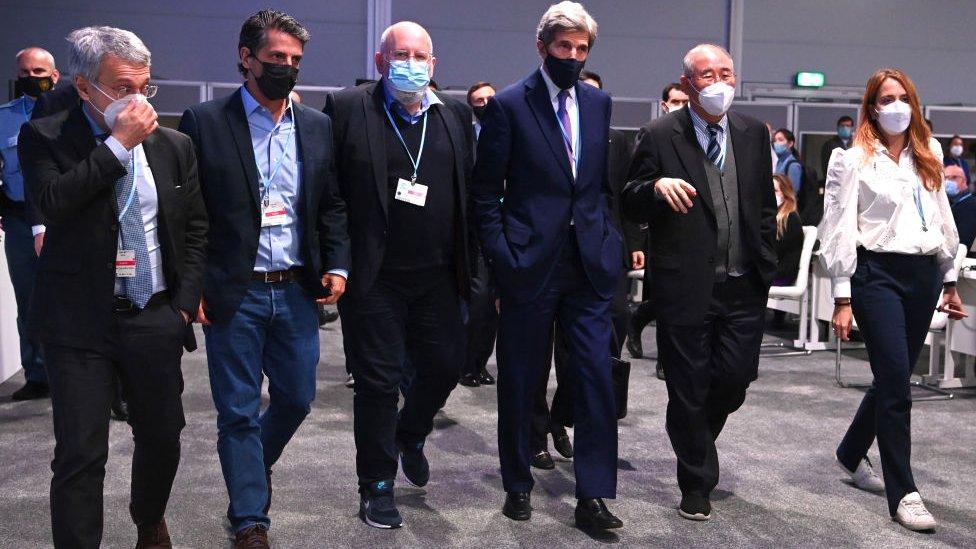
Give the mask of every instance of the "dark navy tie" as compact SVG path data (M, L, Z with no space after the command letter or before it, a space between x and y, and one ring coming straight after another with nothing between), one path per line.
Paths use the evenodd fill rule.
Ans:
M716 124L708 124L707 129L708 129L709 137L708 147L706 153L709 160L720 169L722 169L723 159L721 156L721 147L719 143L719 135L721 134L722 130L720 126Z

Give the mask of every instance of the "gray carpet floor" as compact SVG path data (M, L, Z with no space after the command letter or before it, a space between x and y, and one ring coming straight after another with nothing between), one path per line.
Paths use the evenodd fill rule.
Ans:
M849 485L835 466L833 452L863 393L833 385L833 353L791 358L764 358L744 407L732 417L718 444L723 475L713 498L713 520L695 524L678 517L674 457L664 429L665 385L654 377L654 328L644 331L644 345L650 359L633 361L629 415L620 422L618 498L609 504L626 526L612 535L595 539L573 527L573 463L560 460L554 471L535 471L534 515L530 523L514 523L499 513L503 498L496 451L495 388L457 388L439 416L427 446L433 477L426 489L412 488L401 479L395 491L407 525L393 532L368 528L357 519L351 408L352 392L341 384L345 377L339 325L333 324L321 331L322 350L315 407L275 468L271 539L275 547L595 547L603 544L642 547L976 547L976 444L976 396L962 391L953 402L916 402L913 415L913 465L920 492L942 526L933 534L910 533L890 520L883 496L862 492ZM49 400L14 404L9 395L23 383L20 374L0 386L0 548L50 547L48 491L53 444ZM227 501L216 452L216 426L203 351L184 357L186 428L183 433L183 458L166 517L175 542L183 548L231 547L225 514ZM132 438L126 423L113 423L105 487L104 547L133 547L136 535L127 513ZM852 377L867 378L868 370L863 351L847 353L845 367Z

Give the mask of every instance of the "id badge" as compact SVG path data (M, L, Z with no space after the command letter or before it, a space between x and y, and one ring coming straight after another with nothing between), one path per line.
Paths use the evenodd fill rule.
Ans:
M421 207L425 206L428 190L428 186L418 183L412 183L400 177L395 194L395 199Z
M262 205L261 227L267 227L283 225L287 222L287 211L283 202L279 200L270 200Z
M136 265L135 250L118 250L115 264L116 270L116 277L121 278L132 278L136 276Z

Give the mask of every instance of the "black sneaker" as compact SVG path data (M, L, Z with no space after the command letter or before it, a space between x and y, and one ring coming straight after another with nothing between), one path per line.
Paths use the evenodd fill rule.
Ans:
M402 527L403 522L402 518L395 504L393 488L393 481L377 481L361 489L361 496L359 516L366 524L375 528L389 529Z
M12 393L11 398L15 401L22 401L46 398L49 396L49 386L43 383L32 381L27 381L23 387Z
M408 482L412 485L418 487L423 487L428 483L430 476L429 462L423 452L424 442L422 441L418 443L397 443L402 471Z
M708 498L703 496L688 493L690 494L683 494L679 508L679 515L687 519L697 521L706 521L710 519L711 506Z

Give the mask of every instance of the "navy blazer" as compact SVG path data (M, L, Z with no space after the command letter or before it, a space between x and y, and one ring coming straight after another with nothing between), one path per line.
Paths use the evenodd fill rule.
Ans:
M202 194L211 220L203 292L211 322L224 322L233 317L242 301L254 270L260 235L260 208L259 181L250 132L239 90L232 95L193 106L185 111L178 129L191 137L197 152ZM304 264L299 281L311 297L325 297L328 291L321 285L321 277L330 269L350 269L350 251L345 203L339 195L332 152L332 127L329 117L316 110L300 104L293 104L299 154L302 159L301 203L303 219L301 226L300 256Z
M574 180L560 127L540 68L521 81L501 91L489 101L483 118L471 191L482 245L502 293L518 301L529 301L536 297L548 281L573 222L585 272L595 291L604 299L610 299L618 286L623 259L623 242L612 221L607 163L611 99L594 86L577 83L575 89L579 115L581 149L577 176Z

